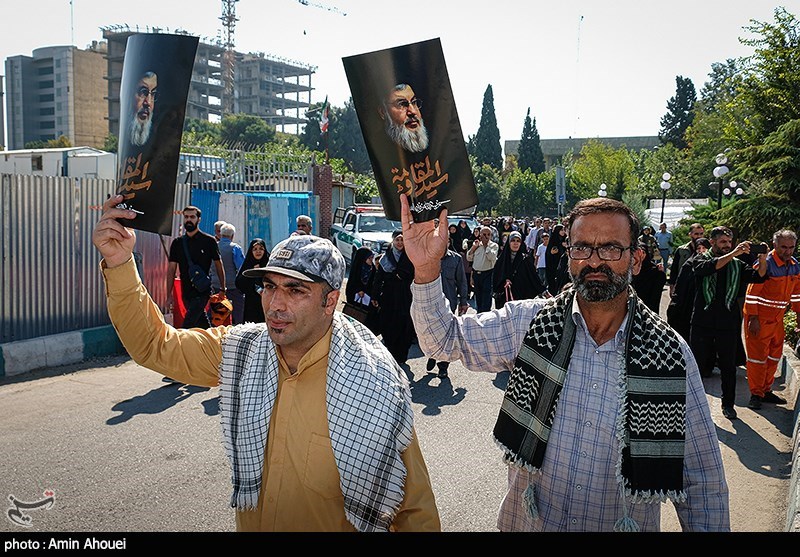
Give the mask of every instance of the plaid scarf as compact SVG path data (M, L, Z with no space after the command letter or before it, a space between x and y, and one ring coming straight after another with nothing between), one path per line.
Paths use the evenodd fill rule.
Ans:
M733 258L725 268L727 268L727 282L724 303L726 308L730 310L738 295L740 284L741 271L744 264L740 259ZM705 310L709 310L716 295L717 278L718 272L715 272L702 278L702 291L705 303ZM709 260L713 257L710 249L700 256Z
M403 488L407 472L400 455L412 440L413 414L407 378L383 345L363 325L335 312L327 371L326 398L329 433L342 488L346 516L358 531L387 531L398 511L404 495ZM268 428L278 386L278 361L275 346L269 336L264 323L234 326L223 339L223 355L220 367L220 412L225 449L231 464L233 490L231 506L242 509L256 508L261 487Z
M642 302L630 288L625 352L619 363L617 437L619 449L616 471L625 515L615 524L615 530L638 530L638 526L627 514L626 498L633 503L648 503L667 500L684 501L686 496L683 485L684 433L685 429L686 367L678 335ZM577 330L571 311L575 294L573 288L549 300L534 318L515 362L494 430L495 440L504 452L504 461L523 468L530 473L540 473L561 390L565 382ZM523 498L529 515L534 519L538 517L533 486L529 485Z

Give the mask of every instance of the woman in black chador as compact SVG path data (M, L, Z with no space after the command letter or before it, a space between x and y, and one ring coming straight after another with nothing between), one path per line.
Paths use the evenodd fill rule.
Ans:
M384 344L399 364L405 364L414 336L414 331L410 313L412 297L411 286L414 276L414 267L405 252L402 231L394 230L392 243L378 263L373 285L372 303L378 308L378 320Z
M265 267L269 258L269 254L264 240L260 238L255 238L250 243L244 261L240 267L235 280L235 285L244 295L244 309L243 318L245 323L250 322L266 322L261 299L262 279L247 278L243 274L244 271L257 267Z
M370 248L361 247L356 252L351 263L345 291L346 301L351 304L361 304L369 309L369 315L365 324L375 335L379 334L377 311L371 303L371 296L376 269L374 263L375 254Z

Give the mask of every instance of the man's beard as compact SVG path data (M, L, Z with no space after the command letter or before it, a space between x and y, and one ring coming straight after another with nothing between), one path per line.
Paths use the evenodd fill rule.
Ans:
M184 228L187 232L191 232L195 230L197 227L195 223L190 221L186 221L184 224Z
M143 146L148 141L152 125L152 118L148 117L143 123L135 114L130 126L130 143L135 146Z
M418 128L413 131L406 128L405 125L396 125L392 119L387 117L386 120L386 132L390 138L404 149L411 152L421 152L428 148L428 135L422 119L418 120L419 124Z
M626 291L632 280L633 261L631 260L626 275L620 275L613 272L608 265L602 264L598 268L584 267L577 277L573 276L573 280L577 293L588 302L601 302L610 301L623 291ZM604 273L609 280L608 281L586 280L585 276L591 273Z

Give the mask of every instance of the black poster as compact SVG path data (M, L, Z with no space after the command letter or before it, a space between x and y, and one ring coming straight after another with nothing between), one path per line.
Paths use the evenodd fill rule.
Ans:
M421 42L343 58L344 67L386 215L390 220L400 220L400 194L408 194L415 222L433 220L445 206L451 214L477 205L477 194L439 38Z
M127 40L120 91L120 102L117 193L124 196L124 205L138 213L136 218L130 220L120 219L125 226L161 234L171 234L173 209L183 124L192 70L199 39L193 36L162 34L133 34Z

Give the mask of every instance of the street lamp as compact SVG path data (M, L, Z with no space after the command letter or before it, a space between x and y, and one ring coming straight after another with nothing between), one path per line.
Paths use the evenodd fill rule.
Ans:
M664 172L662 176L662 181L660 187L662 190L662 199L661 216L659 222L664 222L664 213L665 203L667 192L670 189L671 185L669 181L671 177L670 173Z
M723 152L715 156L715 161L717 165L714 169L713 172L714 177L718 179L718 209L721 209L722 205L722 200L724 179L722 178L729 172L729 168L726 165L728 161L727 157Z
M602 197L606 197L607 195L607 187L605 183L602 183L598 192L598 196Z

